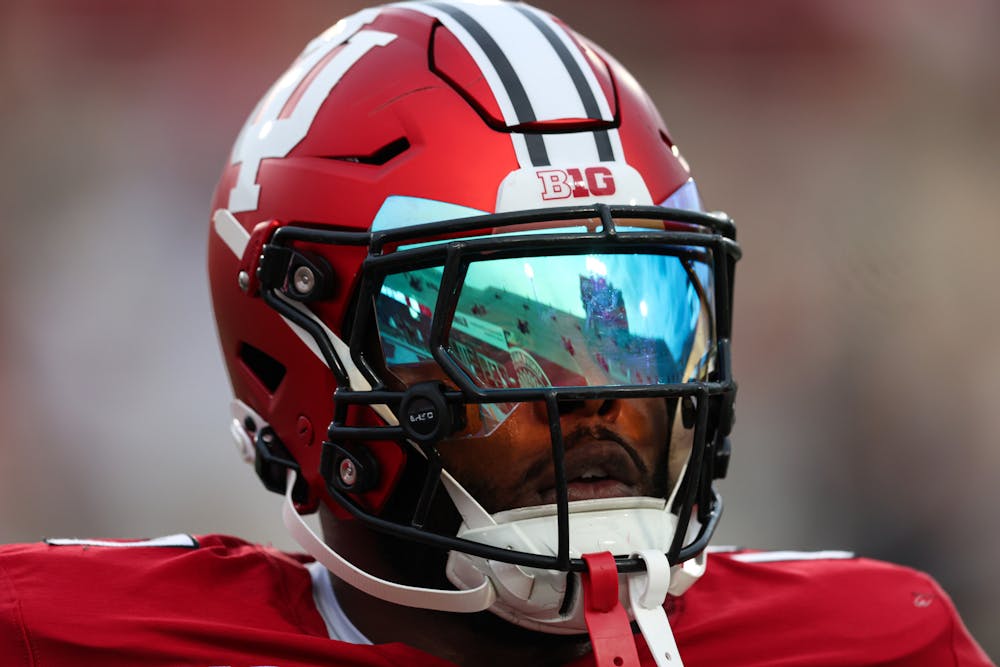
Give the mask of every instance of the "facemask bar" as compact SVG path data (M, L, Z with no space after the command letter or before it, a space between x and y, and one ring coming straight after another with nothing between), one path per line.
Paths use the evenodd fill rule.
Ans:
M569 557L569 516L559 402L605 398L676 398L684 401L694 422L693 446L673 505L680 520L667 556L673 565L700 554L712 535L721 512L721 499L711 485L724 451L728 455L728 436L735 385L730 375L731 279L734 265L740 254L731 220L713 215L654 207L617 207L601 206L548 209L468 218L365 234L287 226L277 229L265 251L279 260L261 264L262 293L266 303L312 335L341 387L335 393L335 412L324 448L324 477L329 494L350 513L374 529L445 550L456 550L480 557L529 567L579 572L586 568L583 560ZM443 341L469 258L487 252L516 256L544 255L537 250L541 240L547 247L601 249L676 246L703 247L713 252L715 277L716 369L709 381L667 385L597 386L565 388L489 389L479 388L448 352ZM408 392L390 391L365 357L364 341L371 335L373 298L385 274L396 265L423 261L439 266L444 253L444 274L432 322L429 346L434 359L459 389L439 389L441 408L474 403L542 401L546 405L556 474L558 553L555 557L501 549L465 539L431 532L422 527L422 518L439 486L442 467L432 442L417 442L399 425L368 427L346 425L349 405L387 405L397 416ZM280 255L290 253L293 242L370 246L370 255L363 265L357 312L350 338L352 362L370 381L372 391L352 390L344 365L322 328L273 292L286 289L288 264ZM335 475L327 461L334 442L393 440L403 446L414 446L428 461L429 472L410 526L388 521L372 513L330 480ZM600 232L564 232L452 240L436 245L382 254L388 246L457 236L486 228L502 233L504 227L537 222L551 222L600 218ZM618 232L615 217L673 221L707 228L710 232L664 231ZM619 572L644 570L641 558L618 557ZM693 508L698 510L699 532L689 545L684 545Z
M466 539L429 532L420 527L419 508L428 506L440 483L442 468L436 451L408 440L403 428L398 426L374 427L344 426L335 419L329 431L331 440L338 436L341 441L376 440L393 440L410 443L432 461L428 479L416 503L415 520L409 527L388 521L373 514L331 482L329 473L324 475L329 493L356 518L363 521L373 529L444 550L456 550L486 559L541 569L581 572L586 569L583 559L569 557L569 512L563 461L564 451L558 405L560 401L595 398L592 393L581 394L574 390L545 390L543 394L548 416L556 478L556 497L559 553L555 557L502 549ZM696 386L673 389L669 387L629 392L629 397L640 398L653 397L670 398L681 392L686 396L696 396L696 424L690 458L676 502L680 506L691 508L696 497L706 499L704 512L699 508L700 531L690 544L684 545L691 511L681 510L674 540L667 554L670 564L677 564L695 556L706 547L721 515L722 499L711 486L711 479L704 475L704 460L716 450L708 445L708 418L711 411L710 398L726 398L722 390L710 391L706 383L688 383ZM400 404L401 392L342 392L338 390L336 400L356 404ZM616 557L619 571L625 573L644 570L644 561L633 557ZM445 392L444 396L459 403L463 397L462 392Z

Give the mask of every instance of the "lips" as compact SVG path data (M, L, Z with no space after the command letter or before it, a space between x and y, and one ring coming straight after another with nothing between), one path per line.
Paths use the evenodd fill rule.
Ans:
M618 442L609 440L590 440L580 443L567 450L564 457L568 496L569 501L597 499L641 495L638 488L642 478L641 463L634 458L630 450ZM542 504L556 503L555 474L550 465L539 477L538 491Z

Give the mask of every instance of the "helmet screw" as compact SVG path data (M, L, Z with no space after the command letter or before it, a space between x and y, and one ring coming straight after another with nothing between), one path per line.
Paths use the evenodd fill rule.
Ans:
M357 469L353 461L347 458L344 458L339 465L339 475L344 486L349 487L353 486L357 480Z
M295 289L299 294L306 295L310 293L314 289L316 282L316 278L312 269L306 266L300 266L294 271L293 278L293 284Z
M249 289L250 277L247 271L240 271L238 275L238 285L241 291L245 292Z

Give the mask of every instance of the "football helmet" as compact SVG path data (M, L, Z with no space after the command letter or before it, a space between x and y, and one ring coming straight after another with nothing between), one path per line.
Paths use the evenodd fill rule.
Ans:
M286 521L301 544L337 575L373 595L401 604L458 611L491 610L519 625L553 633L585 632L578 576L587 570L584 554L611 552L626 597L630 577L666 570L671 593L678 594L697 577L722 504L712 482L726 473L735 389L729 361L733 267L740 254L730 218L702 210L695 182L656 109L634 78L608 54L552 16L525 4L482 0L440 0L386 5L349 16L312 41L248 116L215 192L209 243L209 276L220 341L235 396L231 434L268 488L289 496ZM413 588L375 578L322 543L298 518L324 504L342 518L447 554L446 574L457 590ZM456 520L440 520L442 504Z

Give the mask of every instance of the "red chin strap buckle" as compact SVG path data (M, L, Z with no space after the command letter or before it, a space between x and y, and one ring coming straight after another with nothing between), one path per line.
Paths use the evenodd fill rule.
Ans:
M633 633L628 617L619 597L619 576L613 555L609 551L582 555L588 570L581 574L585 620L591 641L596 667L641 667Z

